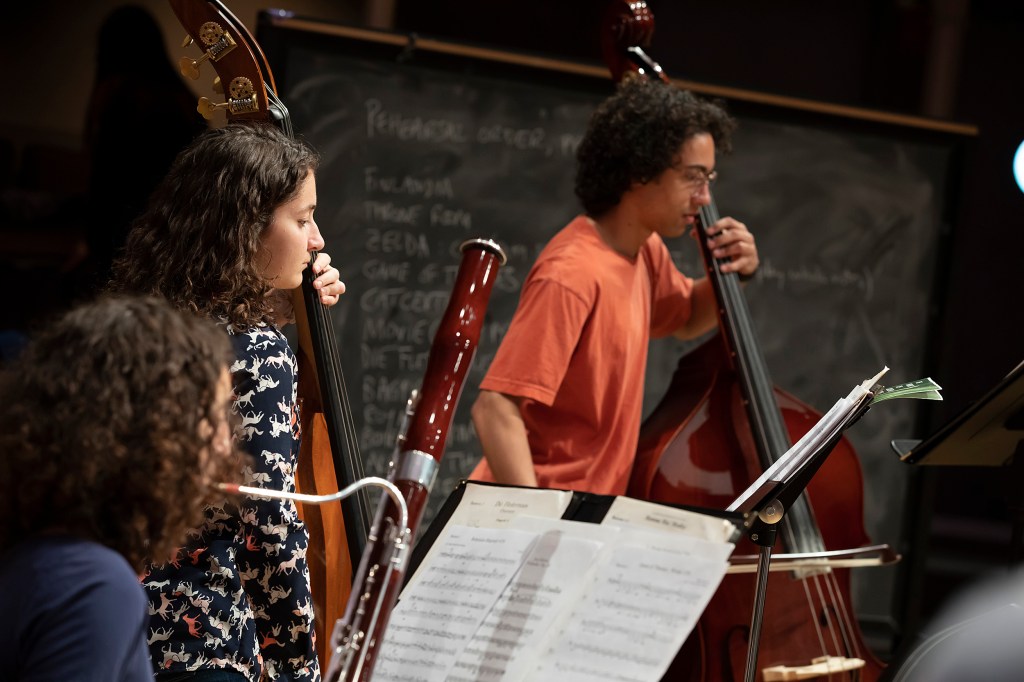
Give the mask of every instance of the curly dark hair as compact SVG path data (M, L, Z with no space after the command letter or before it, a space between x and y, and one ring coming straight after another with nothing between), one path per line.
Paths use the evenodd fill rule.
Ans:
M719 152L730 151L730 135L736 124L718 103L700 99L688 91L638 77L631 77L622 82L616 92L599 106L593 114L577 152L577 170L575 191L588 215L597 218L616 205L633 182L647 183L672 166L681 146L687 138L700 133L710 133Z
M226 319L236 327L245 328L272 320L270 302L266 299L272 288L261 276L256 266L262 233L269 225L275 208L295 197L309 172L318 169L318 155L305 143L294 140L270 125L254 126L235 124L203 133L179 155L151 199L147 210L134 224L121 257L115 262L110 290L123 292L154 294L170 300L177 307L210 317Z
M149 557L162 559L186 541L186 530L201 524L203 506L224 497L209 486L211 480L238 480L241 457L215 443L218 429L229 417L226 396L217 396L233 356L226 332L210 321L173 309L167 302L151 297L107 296L66 313L34 338L20 357L0 374L0 504L5 522L0 525L0 547L7 548L22 539L42 532L64 532L93 540L117 550L139 571Z

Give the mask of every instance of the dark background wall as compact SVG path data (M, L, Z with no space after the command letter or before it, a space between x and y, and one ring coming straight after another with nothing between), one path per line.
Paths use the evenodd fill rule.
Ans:
M1021 252L1024 245L1024 196L1011 177L1012 155L1024 136L1024 98L1020 98L1024 4L994 0L847 0L825 3L812 0L693 2L686 0L650 0L657 26L650 52L673 76L697 82L968 123L980 131L965 147L956 188L957 210L940 320L929 362L931 375L944 386L945 402L928 410L916 436L922 437L977 399L1021 361ZM50 211L48 229L61 228L59 241L37 230L15 232L11 226L55 207L84 188L79 152L94 29L111 2L76 3L74 11L57 2L25 2L14 9L12 39L3 46L3 63L19 65L11 75L11 101L0 119L4 126L3 187L33 191L5 201L0 243L12 312L4 328L26 324L35 312L71 297L59 276L61 268L72 267L76 254L73 211ZM1009 502L1024 495L1002 471L958 469L921 472L906 504L908 523L904 588L898 608L904 633L911 634L959 587L1006 566L1011 559ZM597 41L604 1L494 0L397 0L393 2L275 3L318 18L369 23L402 31L595 62L601 58ZM48 175L30 174L24 150L45 142L51 153ZM179 33L163 2L144 3L160 12L169 47Z

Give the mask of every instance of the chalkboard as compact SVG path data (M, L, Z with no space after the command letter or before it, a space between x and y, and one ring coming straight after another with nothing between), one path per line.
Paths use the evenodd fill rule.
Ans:
M382 473L392 454L408 393L420 385L436 323L446 304L459 262L458 244L468 237L493 237L509 255L492 296L473 369L469 373L425 522L481 457L469 414L477 387L513 315L523 279L546 241L580 211L572 191L575 150L594 106L612 91L611 83L592 78L546 78L541 71L522 74L475 61L435 63L396 48L382 57L361 57L380 48L354 49L352 39L263 27L260 39L274 45L273 63L284 64L283 92L297 131L321 152L317 219L349 291L333 311L368 475ZM942 258L955 140L896 127L865 126L843 119L739 107L734 154L720 157L716 199L721 212L746 222L756 235L763 266L745 291L775 384L821 410L887 365L889 385L920 377L924 371L937 301L936 275ZM892 401L875 408L849 433L865 468L866 526L874 541L899 545L907 474L889 450L889 439L912 434L918 406L909 401ZM685 344L665 340L652 343L645 396L646 411L660 398ZM869 576L872 590L858 595L859 610L888 618L895 573L881 568ZM668 244L683 272L701 275L699 256L690 238Z
M478 385L510 321L524 277L547 239L579 211L573 194L574 154L589 114L600 95L422 68L414 65L355 59L295 45L289 52L285 97L297 133L315 146L323 158L318 176L318 222L333 260L340 269L349 291L333 311L367 473L382 473L392 455L410 390L420 387L437 321L445 309L460 261L459 244L470 237L495 238L509 256L493 290L474 364L467 378L428 511L428 517L481 457L468 414Z

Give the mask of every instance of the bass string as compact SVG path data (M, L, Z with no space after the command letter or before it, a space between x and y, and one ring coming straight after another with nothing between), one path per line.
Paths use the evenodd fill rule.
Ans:
M352 473L354 481L365 476L362 457L350 399L341 364L340 352L328 309L317 299L314 292L308 307L312 315L311 325L315 327L321 341L319 345L323 352L324 369L329 373L328 390L336 388L336 403L339 407L339 416L342 423L342 436L345 446L343 452L348 470ZM360 528L368 528L370 520L369 500L367 491L361 490L355 494L362 518Z
M715 281L715 288L720 294L720 304L734 334L743 335L743 343L738 340L733 344L739 371L749 384L772 385L764 368L758 377L751 376L757 369L765 367L756 338L751 332L749 313L745 313L745 306L739 278L735 273L725 273L720 270L721 260L712 257L706 243L707 237L706 226L714 224L720 218L713 199L708 205L700 207L699 240L708 265L708 273ZM824 628L830 633L835 652L839 655L850 653L860 657L859 647L852 636L853 626L844 602L837 596L842 593L833 571L826 569L826 579L819 574L804 578L805 602L819 642L822 656L829 655ZM757 402L765 396L757 396L750 388L748 398L752 407L752 419L762 427L756 431L763 438L762 446L770 458L778 456L777 447L772 444L772 425L776 434L774 441L788 443L788 438L782 436L782 427L773 423L772 416L778 414L777 405L771 414L767 406ZM799 530L793 530L804 542L798 541L790 531L790 544L809 544L813 547L802 547L803 551L824 550L824 542L805 501L806 495L801 495L799 507L806 514L798 514L801 521ZM812 581L822 607L822 618L816 617L814 598L807 581Z

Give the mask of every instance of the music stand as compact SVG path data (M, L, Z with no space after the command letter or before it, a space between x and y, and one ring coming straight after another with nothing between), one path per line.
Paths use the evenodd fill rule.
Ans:
M940 430L921 442L894 440L892 445L904 463L926 465L1002 466L1010 464L1019 445L1024 439L1024 361L982 398L971 405Z
M1024 362L1022 362L982 398L971 405L940 430L922 441L893 440L891 444L903 462L910 464L941 466L1009 466L1012 478L1019 490L1024 491ZM1024 496L1017 496L1015 503L1011 503L1013 562L1020 560L1024 535Z
M849 414L844 415L834 432L813 451L797 468L788 470L784 475L772 478L769 471L738 498L727 510L757 514L746 531L749 538L760 547L745 674L745 682L753 682L755 678L761 629L772 551L777 534L778 524L783 520L786 510L790 509L803 492L824 461L841 439L843 432L859 419L870 408L873 391L853 406ZM783 463L784 455L773 467Z

